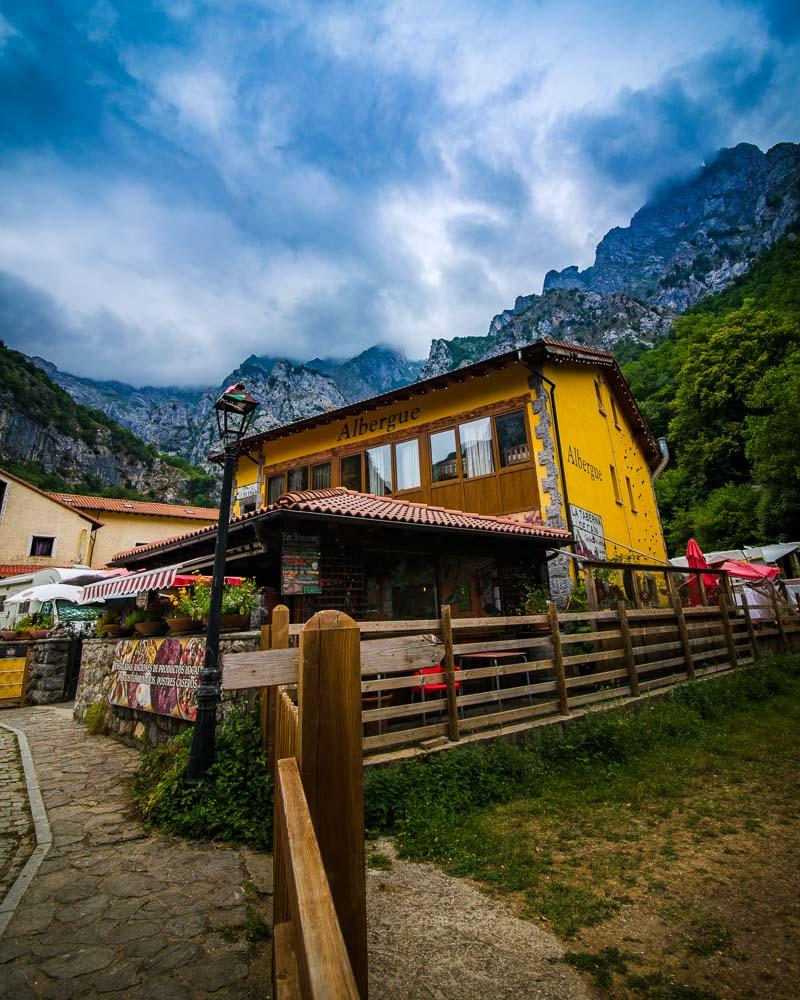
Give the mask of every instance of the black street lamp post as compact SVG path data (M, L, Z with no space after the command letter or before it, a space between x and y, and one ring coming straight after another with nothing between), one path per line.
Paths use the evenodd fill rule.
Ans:
M233 484L239 444L246 433L251 422L257 403L241 383L227 388L214 405L219 431L224 447L224 469L207 627L204 663L199 675L196 718L187 770L184 779L185 786L197 786L214 761L216 712L220 696L219 643L221 609L225 572L227 541Z

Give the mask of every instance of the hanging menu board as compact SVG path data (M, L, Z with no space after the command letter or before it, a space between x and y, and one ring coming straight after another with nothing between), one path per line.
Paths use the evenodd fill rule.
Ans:
M319 565L320 559L320 537L284 531L282 539L281 570L281 595L321 594Z

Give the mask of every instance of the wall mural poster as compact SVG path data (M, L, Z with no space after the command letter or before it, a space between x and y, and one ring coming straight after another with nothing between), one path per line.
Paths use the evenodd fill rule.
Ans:
M570 510L575 541L574 550L577 555L594 559L603 560L607 558L605 537L603 529L602 518L598 515L570 503Z
M284 531L282 541L281 568L281 595L321 594L319 563L320 559L320 537L313 535L305 535L293 532Z
M205 652L205 637L180 638L168 637L121 640L116 644L111 674L110 702L115 705L193 721L196 716L195 699Z

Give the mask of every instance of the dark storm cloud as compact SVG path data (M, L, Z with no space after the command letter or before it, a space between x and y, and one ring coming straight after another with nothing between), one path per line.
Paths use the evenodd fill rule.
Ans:
M731 123L739 116L752 110L763 97L775 73L775 58L767 53L750 68L747 53L741 50L730 50L713 54L652 87L635 91L624 90L611 109L594 112L587 111L568 119L563 132L590 170L616 184L644 184L652 189L671 177L696 169L701 162L726 142L731 133Z

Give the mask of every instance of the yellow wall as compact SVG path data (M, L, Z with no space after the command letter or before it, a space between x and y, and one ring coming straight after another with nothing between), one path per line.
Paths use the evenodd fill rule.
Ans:
M564 466L563 474L570 503L601 517L608 559L632 559L637 552L662 561L666 555L649 469L644 454L616 398L617 427L611 403L612 391L601 370L587 365L561 364L545 366L544 375L556 384L556 403ZM356 416L261 444L262 469L250 459L240 459L236 485L240 487L256 482L261 476L259 502L264 504L266 483L271 467L325 452L346 453L388 433L386 417L409 414L402 426L397 420L393 432L398 435L451 416L455 422L463 413L521 396L533 401L537 394L529 388L530 370L519 362L497 371L434 391L414 394L414 387L409 387L410 399L363 412ZM528 411L540 499L532 497L531 507L541 504L543 517L550 499L543 485L547 470L540 461L544 445L535 435L540 420L529 404ZM617 470L621 503L615 499L610 466ZM606 413L600 414L594 384L598 379ZM625 478L630 477L636 511L632 509ZM352 434L354 419L359 426L368 425L365 433ZM588 464L597 470L594 477L584 468Z
M0 562L47 566L68 566L85 561L89 555L91 533L94 526L84 518L15 480L0 475L0 479L7 483L4 507L0 521ZM31 535L40 536L55 536L53 555L49 557L34 557L29 555Z
M546 367L543 374L557 384L555 394L567 491L570 503L600 516L607 542L607 558L630 560L639 552L663 561L667 557L649 469L642 449L633 434L621 406L616 400L617 427L611 402L613 392L601 370L585 366L559 365ZM600 413L594 385L595 380L599 381L605 415ZM621 501L616 500L610 466L616 469ZM625 478L630 477L636 511L632 509Z
M98 531L90 563L94 567L105 567L111 558L119 552L133 548L139 543L148 543L186 533L216 523L210 520L165 517L99 510L88 512L104 524Z
M387 436L389 418L395 417L393 433L405 432L461 412L497 403L528 393L529 369L516 364L503 370L423 394L414 394L411 386L409 399L362 412L359 416L318 427L274 441L268 441L260 446L265 466L259 501L265 503L265 481L269 473L267 467L333 449L348 453L368 441ZM258 475L258 466L243 456L239 461L236 482L237 488L255 482ZM354 420L376 425L375 429L349 436L342 432L345 426L351 431ZM402 424L398 421L401 414L409 416ZM381 417L385 423L380 427Z

